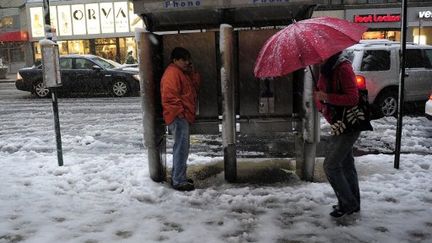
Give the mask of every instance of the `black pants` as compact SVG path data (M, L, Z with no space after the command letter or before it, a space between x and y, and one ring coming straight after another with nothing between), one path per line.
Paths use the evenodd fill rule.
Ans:
M355 133L342 134L338 136L332 136L329 141L326 152L326 157L324 161L324 170L328 180L335 192L340 207L344 210L351 210L360 207L360 195L357 172L355 167L352 149L355 142L358 138L361 132L353 132Z

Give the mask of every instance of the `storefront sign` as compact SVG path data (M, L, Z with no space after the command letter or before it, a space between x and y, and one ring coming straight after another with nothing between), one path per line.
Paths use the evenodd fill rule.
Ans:
M420 11L419 14L419 18L422 19L432 19L432 11Z
M213 0L208 2L204 1L196 0L166 0L163 4L164 8L188 8L199 7L208 6L206 7L212 6L214 7L221 4ZM229 7L233 7L236 5L247 5L251 4L255 5L260 4L270 4L285 3L289 3L292 1L290 0L241 0L239 1L231 2ZM214 1L214 3L211 2ZM227 4L222 4L225 5Z
M64 5L50 6L51 25L56 29L59 36L68 36L94 34L119 33L133 32L135 27L142 27L142 21L138 16L133 13L133 5L128 3L126 0L121 2L107 2L82 4ZM32 31L32 37L44 37L43 21L43 11L42 7L30 7L30 15Z
M58 6L57 12L58 14L58 32L60 36L68 36L72 35L72 29L71 10L70 5L61 5L63 6Z
M128 32L129 30L129 25L128 18L127 14L128 4L127 2L114 2L114 9L117 9L118 11L114 13L115 23L115 29L117 33L122 32Z
M114 16L113 4L108 2L108 3L99 3L100 9L101 27L102 33L115 33Z
M41 7L36 7L34 8L30 8L31 24L31 32L33 37L42 37L44 36L44 32L43 23L44 22L43 17L43 8Z
M201 1L165 1L164 5L166 9L167 8L176 8L193 7L199 7L201 5Z
M77 35L83 35L87 34L86 31L86 25L85 11L85 5L83 4L76 4L78 5L73 5L71 6L72 16L72 25L74 30L74 34Z
M354 15L354 22L357 23L373 23L392 22L400 22L401 19L400 14L370 14L368 15Z

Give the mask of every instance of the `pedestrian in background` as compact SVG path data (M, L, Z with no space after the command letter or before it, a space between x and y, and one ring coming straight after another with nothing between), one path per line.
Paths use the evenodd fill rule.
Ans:
M332 187L338 200L337 205L333 205L333 211L329 214L333 217L338 218L360 211L360 195L357 172L356 171L352 149L354 144L360 135L360 131L354 131L331 136L328 143L324 163L324 170L328 180ZM355 75L352 68L351 62L340 52L326 60L320 67L320 77L317 86L317 90L314 95L318 108L329 123L332 124L332 118L337 109L331 109L335 106L344 106L349 107L357 105L359 101L358 87L357 87Z
M201 81L199 73L195 71L191 61L191 55L187 49L180 47L173 48L170 58L171 62L166 69L162 77L161 84L161 94L164 120L168 127L174 138L173 153L172 178L172 185L174 189L181 191L189 191L195 188L192 180L186 177L187 161L189 153L190 139L189 129L191 124L195 121L196 104L199 85Z
M129 51L126 57L125 62L127 64L135 64L136 62L136 60L133 56L133 51L131 51L133 50Z

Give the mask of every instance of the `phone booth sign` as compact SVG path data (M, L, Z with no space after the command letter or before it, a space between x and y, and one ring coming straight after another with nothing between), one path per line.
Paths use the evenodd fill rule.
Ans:
M42 53L43 81L46 88L52 88L62 86L61 79L59 61L59 51L58 44L51 40L45 39L39 41L41 47Z

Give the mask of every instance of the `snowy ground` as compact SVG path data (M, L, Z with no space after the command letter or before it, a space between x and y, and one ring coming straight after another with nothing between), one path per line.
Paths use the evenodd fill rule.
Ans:
M0 242L83 242L87 243L128 242L322 242L432 242L432 123L423 117L405 118L402 143L401 170L393 170L393 157L390 153L394 143L396 119L381 119L374 122L375 132L363 133L356 146L361 149L375 153L356 158L362 197L362 209L360 214L340 221L332 220L328 214L335 198L330 185L317 176L317 182L312 183L300 181L290 171L282 170L277 171L287 175L278 183L247 183L231 184L224 182L223 174L216 171L213 176L195 178L199 188L192 192L176 192L164 184L153 183L149 178L146 156L142 143L142 126L139 97L122 99L102 98L76 99L61 99L59 104L65 166L57 167L51 105L50 100L0 99L0 235ZM198 168L220 165L221 158L194 153L189 162ZM204 138L194 137L195 144ZM329 129L323 121L322 127L325 131ZM249 160L255 163L260 164L259 160ZM317 171L321 169L318 162Z

